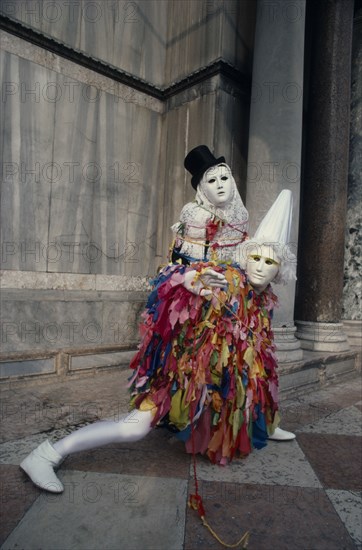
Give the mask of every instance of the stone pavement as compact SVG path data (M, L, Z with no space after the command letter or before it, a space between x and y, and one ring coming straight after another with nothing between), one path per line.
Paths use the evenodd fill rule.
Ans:
M86 422L113 416L126 409L127 394L120 390L127 373L122 371L55 383L5 387L2 392L1 493L1 549L85 550L205 550L222 548L201 523L196 512L187 507L188 494L193 491L191 459L185 452L182 444L164 429L155 429L145 440L132 444L112 445L68 457L58 471L66 490L62 495L47 494L36 489L17 466L27 453L47 437L54 440ZM361 504L362 474L361 421L362 401L360 381L357 372L354 378L306 395L282 401L283 427L297 432L297 441L285 443L270 442L265 449L253 452L247 459L237 460L227 467L213 466L203 457L197 458L197 473L209 523L226 542L235 543L246 529L250 531L249 550L337 550L362 548L362 508Z

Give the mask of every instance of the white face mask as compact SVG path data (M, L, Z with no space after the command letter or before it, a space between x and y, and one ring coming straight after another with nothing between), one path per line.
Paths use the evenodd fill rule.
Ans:
M275 252L270 246L260 245L248 250L246 269L247 274L250 282L258 292L262 292L276 276L279 270L280 265L280 261Z
M231 175L229 168L224 165L217 165L219 166L214 166L205 172L201 180L200 185L206 197L214 206L219 207L225 206L231 199L233 189Z

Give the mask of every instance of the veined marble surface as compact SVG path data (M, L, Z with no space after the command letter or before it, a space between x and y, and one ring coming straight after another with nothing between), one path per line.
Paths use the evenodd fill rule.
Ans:
M207 143L211 149L225 155L234 172L237 182L245 178L246 136L238 130L248 125L248 108L245 97L237 101L219 76L200 85L194 86L166 106L157 100L147 103L145 94L137 93L127 101L122 88L112 87L110 80L10 35L4 33L1 63L5 92L3 107L4 173L3 200L3 247L0 267L4 269L47 272L82 273L99 273L130 276L153 276L159 264L164 262L172 236L169 227L177 221L182 206L194 197L189 177L183 167L183 160L189 150L201 142Z
M161 135L161 116L135 103L118 102L116 96L102 91L95 87L6 52L1 52L1 72L7 91L2 107L2 129L4 169L2 204L3 243L1 268L34 271L113 274L142 276L154 274L157 222L157 183L159 179L159 163L154 151L159 151Z
M38 64L46 68L62 74L80 83L95 86L98 90L98 94L107 93L114 96L115 103L123 102L127 104L133 103L160 113L164 112L164 102L114 80L82 66L74 62L45 50L33 44L3 31L0 35L0 45L2 50L22 58ZM58 94L61 93L66 97L71 97L73 87L78 85L69 83L64 90L58 90ZM49 91L49 101L56 90L51 90L51 84L48 91L48 85L40 92L46 96ZM86 97L92 98L92 89L86 92ZM4 89L5 96L14 90ZM93 98L95 94L93 90Z
M169 85L217 59L223 59L247 72L251 70L256 8L254 0L222 0L196 0L139 0L135 1L119 0L80 0L75 2L27 0L14 2L3 2L0 6L0 12L74 48L160 87Z
M162 84L164 67L167 13L168 0L137 0L137 2L118 0L80 0L76 2L64 2L60 0L44 3L37 0L22 2L3 2L0 9L2 13L66 44L85 53L158 85Z
M345 240L344 277L343 298L343 318L350 320L362 320L362 282L361 278L362 250L362 221L361 217L362 201L362 128L362 102L361 98L362 92L362 9L358 9L354 19L354 28L352 46L351 95L350 134L348 189L348 201Z

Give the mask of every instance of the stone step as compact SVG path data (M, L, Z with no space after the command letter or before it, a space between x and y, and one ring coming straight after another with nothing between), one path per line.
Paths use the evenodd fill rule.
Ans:
M303 350L303 360L297 363L283 363L279 365L279 375L280 393L281 399L296 396L321 389L323 386L341 381L359 375L361 371L361 350L353 347L351 351L338 353L318 352Z
M61 352L57 351L35 355L36 352L11 355L0 359L0 384L4 386L26 386L30 384L40 385L47 383L76 379L119 371L120 377L125 382L130 375L129 364L136 350L129 347L105 348L102 353L98 350L68 350ZM282 399L320 389L326 385L340 381L350 377L357 376L361 368L361 351L353 347L351 351L338 353L316 352L303 349L303 358L300 362L280 363L279 368L280 395Z

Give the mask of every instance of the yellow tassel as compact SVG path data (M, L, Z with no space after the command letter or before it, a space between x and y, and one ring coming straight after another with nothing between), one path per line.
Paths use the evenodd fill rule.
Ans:
M248 531L241 537L239 541L234 544L229 544L223 541L215 532L207 522L203 516L201 518L203 524L209 531L218 542L223 546L227 548L236 548L242 544L242 550L246 549L248 545L250 535Z
M203 524L209 531L216 540L223 546L227 548L236 548L242 544L241 550L245 550L248 544L250 535L247 531L237 542L233 544L229 544L223 541L216 533L211 527L208 523L205 518L205 510L204 510L201 497L197 494L189 496L188 506L198 512L200 517Z

